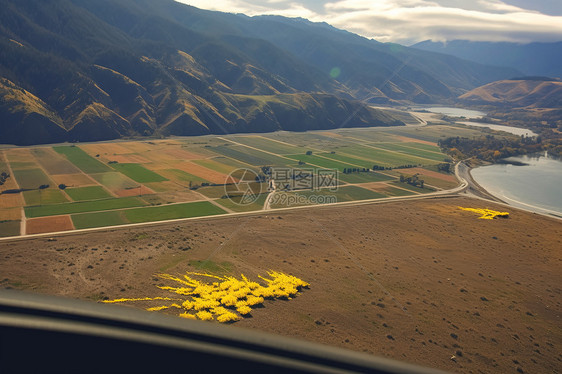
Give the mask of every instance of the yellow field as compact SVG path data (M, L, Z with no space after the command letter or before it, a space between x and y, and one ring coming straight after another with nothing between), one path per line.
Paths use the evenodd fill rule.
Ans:
M128 149L130 148L125 147L123 143L101 143L97 144L89 144L79 146L88 153L95 156L96 154L105 155L116 155L123 154L136 153Z
M176 168L197 176L216 184L225 184L228 178L228 175L212 170L188 161L182 162L174 166Z
M19 148L15 149L9 149L4 151L6 157L9 162L35 162L35 158L31 152L30 149L26 148Z
M21 208L3 208L1 209L0 210L0 221L9 220L20 220L21 218Z
M24 205L24 201L22 195L20 194L3 194L1 195L0 196L0 208L8 208L21 207Z
M58 185L63 183L69 187L80 187L84 186L97 185L98 183L91 178L85 174L61 174L59 175L51 175L51 179Z

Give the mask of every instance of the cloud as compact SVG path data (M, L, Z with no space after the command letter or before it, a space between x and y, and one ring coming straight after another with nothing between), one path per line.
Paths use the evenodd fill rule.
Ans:
M510 0L476 0L472 1L460 0L309 0L294 1L290 0L217 0L210 2L206 0L179 0L191 5L205 9L225 11L250 15L273 14L291 17L302 17L319 22L323 21L340 28L383 42L393 42L409 44L428 39L443 41L462 39L477 41L505 41L520 42L543 41L562 41L562 16L557 16L549 0L535 0L535 9L553 9L553 15L542 13L537 10L523 9L522 1Z

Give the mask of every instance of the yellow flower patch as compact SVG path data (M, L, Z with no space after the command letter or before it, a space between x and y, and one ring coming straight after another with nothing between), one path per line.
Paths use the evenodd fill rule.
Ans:
M309 284L296 277L279 272L272 271L268 272L269 278L258 276L266 285L251 281L242 274L240 280L233 277L221 277L208 274L188 272L180 278L169 274L159 274L160 278L174 282L180 286L157 286L159 288L184 297L180 299L163 297L125 298L110 300L104 300L103 303L114 303L136 301L151 301L156 300L175 301L180 303L175 303L147 308L150 311L158 311L173 308L180 309L179 316L183 318L205 320L216 320L223 323L237 321L250 314L253 307L264 303L265 299L272 299L283 298L290 299L298 294L303 288L307 288ZM217 281L209 283L197 280L192 276L211 278Z
M474 212L481 215L478 219L495 219L496 217L507 218L509 217L509 212L501 212L488 209L470 208L458 207L462 210Z

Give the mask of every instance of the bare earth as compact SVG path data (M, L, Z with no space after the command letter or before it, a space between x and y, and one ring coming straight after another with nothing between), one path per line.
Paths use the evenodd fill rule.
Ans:
M271 269L290 273L310 283L311 287L290 301L266 301L265 307L252 311L252 317L238 322L237 326L262 330L457 372L533 373L560 372L562 365L561 287L562 283L562 221L512 209L510 219L480 220L474 213L458 210L458 206L503 210L507 208L473 199L459 197L343 207L330 207L282 212L264 212L260 215L210 219L63 236L0 242L0 286L91 300L122 297L167 296L154 286L163 282L153 275L164 271L175 274L196 270L188 263L193 260L209 260L231 268L233 276L242 273L253 279Z

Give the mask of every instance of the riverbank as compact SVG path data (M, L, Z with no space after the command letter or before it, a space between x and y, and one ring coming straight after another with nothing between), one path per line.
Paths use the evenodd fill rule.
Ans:
M472 178L473 183L490 195L494 197L495 201L500 201L515 207L536 213L562 218L562 199L559 192L559 187L562 182L562 162L543 155L537 156L524 156L506 158L506 162L483 166L473 169L469 173Z

